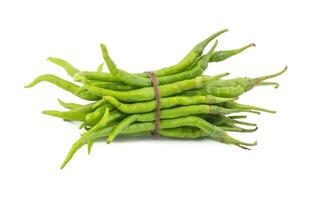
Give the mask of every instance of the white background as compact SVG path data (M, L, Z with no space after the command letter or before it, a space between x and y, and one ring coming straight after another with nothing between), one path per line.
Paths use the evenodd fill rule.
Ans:
M0 199L268 199L312 199L312 144L312 63L312 20L313 16L310 1L180 1L33 1L11 1L0 1L0 44L1 92ZM147 139L137 140L117 140L111 146L102 141L94 146L92 154L88 157L86 148L81 149L65 169L60 171L59 166L74 141L79 138L80 132L76 125L54 118L42 115L41 111L45 109L60 109L56 101L57 97L69 101L82 101L46 82L30 90L22 87L40 73L53 73L69 79L66 74L56 66L46 61L47 56L62 57L81 69L94 70L101 61L99 42L105 42L118 66L131 72L150 70L176 63L180 59L198 42L222 28L230 28L229 32L220 36L218 49L231 49L253 42L258 46L226 61L210 65L206 73L213 74L227 71L232 73L230 77L243 76L253 77L278 71L288 64L289 68L286 74L276 79L282 86L276 90L271 87L257 88L243 96L240 101L270 108L277 110L277 115L263 114L259 116L251 116L250 120L258 123L260 129L252 135L235 135L246 141L258 140L258 146L249 151L207 140L193 141Z

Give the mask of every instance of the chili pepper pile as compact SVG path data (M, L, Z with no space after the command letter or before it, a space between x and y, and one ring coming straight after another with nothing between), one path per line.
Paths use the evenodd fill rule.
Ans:
M42 113L70 121L81 121L81 127L86 130L73 145L61 167L65 167L77 150L86 144L90 153L94 141L105 138L107 143L111 143L119 135L128 136L152 134L157 125L159 129L156 134L162 137L168 137L190 139L207 138L228 144L232 144L245 149L249 146L253 146L258 143L248 143L240 141L230 136L227 132L254 132L258 125L240 120L247 116L234 113L252 113L259 114L263 112L276 113L274 111L254 106L237 103L239 96L257 86L273 85L276 89L280 84L274 82L267 82L266 80L280 75L286 71L287 67L277 73L256 78L241 77L229 79L223 78L230 73L208 76L203 74L210 62L219 62L238 54L255 44L249 44L241 48L231 50L215 51L218 43L216 40L207 53L203 53L208 44L227 30L225 29L212 35L195 46L179 63L153 72L158 84L157 86L153 85L151 77L146 73L133 74L118 68L110 56L105 45L101 44L102 55L109 72L103 72L103 62L96 71L80 71L64 60L52 57L48 58L48 60L62 67L79 85L73 83L51 74L41 75L25 87L31 87L43 81L49 82L85 100L91 101L84 105L73 103L68 103L58 100L61 105L68 110L64 111L47 110ZM156 87L158 87L160 98L156 100ZM157 105L161 111L156 113Z

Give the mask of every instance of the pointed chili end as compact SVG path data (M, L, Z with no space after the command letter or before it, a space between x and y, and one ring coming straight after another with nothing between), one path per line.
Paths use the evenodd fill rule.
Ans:
M58 116L56 117L60 116L61 111L60 113L60 111L52 110L45 110L41 112L43 113L42 114L53 116Z
M256 146L257 145L257 141L256 141L252 143L248 143L242 142L238 144L234 144L237 146L243 149L248 150L252 150L246 146Z
M249 143L242 143L242 145L249 146L255 146L259 143L256 141L255 142Z
M261 83L262 81L272 78L279 76L285 72L286 72L288 68L287 64L282 70L278 72L273 74L267 75L261 77L255 78L253 80L256 85L262 84ZM278 87L277 85L276 87Z
M60 167L60 169L63 169L69 162L73 157L76 152L85 144L83 137L82 137L74 143L70 150L67 154L66 157Z
M54 63L54 61L58 59L58 58L53 57L49 57L48 56L47 61Z
M108 145L109 144L112 143L115 137L114 135L109 135L106 141Z
M60 169L64 169L64 168L68 163L71 159L73 155L70 151L61 165L60 168Z
M279 83L275 83L277 84L273 87L276 89L279 88Z
M104 63L102 63L98 66L97 71L97 72L101 73L103 71L103 67Z
M240 48L235 51L237 51L236 55L237 54L251 47L255 47L257 46L253 43L251 43L247 45Z
M92 148L93 144L93 142L89 142L87 146L88 148L88 155L92 154L91 153Z
M258 127L253 128L255 129L245 129L250 131L247 132L254 132L258 130Z
M66 103L63 101L59 98L57 98L57 100L60 105L64 105Z
M64 169L64 168L68 163L70 160L71 159L66 158L63 162L60 167L61 170Z
M226 28L226 29L223 29L215 33L216 33L209 37L212 38L212 39L224 33L227 32L230 30ZM213 37L213 38L212 37Z
M26 88L30 88L38 84L40 82L38 81L35 79L35 80L28 84L23 87Z
M252 129L246 129L242 128L242 132L246 133L250 133L254 132L258 130L258 127L256 127Z
M27 84L29 85L25 85L24 88L30 88L34 86L31 84Z
M218 44L218 40L215 40L215 41L209 52L209 54L213 54L214 51Z
M102 42L100 45L100 47L102 51L102 56L104 57L108 57L108 51L106 47Z

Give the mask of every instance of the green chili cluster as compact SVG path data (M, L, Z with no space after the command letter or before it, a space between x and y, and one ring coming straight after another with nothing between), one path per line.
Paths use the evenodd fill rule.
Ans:
M276 113L274 111L254 106L241 104L237 102L241 95L257 86L273 85L276 89L280 84L273 82L267 82L268 79L278 76L287 70L287 67L277 73L255 78L240 77L229 79L224 78L230 73L223 73L215 75L204 75L209 63L222 61L236 55L255 45L249 44L237 49L229 50L216 50L218 44L217 39L205 54L204 51L208 44L228 30L224 29L214 34L194 46L190 52L178 63L155 71L154 73L157 79L160 93L160 127L159 136L166 137L189 139L207 138L246 149L257 144L256 142L250 143L240 141L230 136L227 132L254 132L257 128L257 124L241 120L248 116L235 113L250 113L259 114L263 112ZM31 87L45 81L53 84L81 98L91 102L86 104L68 103L58 99L60 105L64 107L66 111L46 110L42 113L70 121L81 121L81 126L85 131L73 145L61 166L63 169L78 149L85 145L88 145L88 153L90 153L93 143L97 140L105 140L109 143L113 142L119 135L127 137L138 135L149 135L155 128L156 96L152 82L145 73L130 73L118 67L111 57L105 45L100 44L104 61L96 71L80 71L66 61L59 58L49 57L49 61L63 68L76 84L51 74L41 75L25 87ZM108 67L108 72L102 72L104 63Z

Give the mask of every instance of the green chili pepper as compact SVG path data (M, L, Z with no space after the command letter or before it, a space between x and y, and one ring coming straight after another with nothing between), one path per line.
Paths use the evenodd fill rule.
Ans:
M182 105L208 104L215 104L228 101L234 100L234 98L226 98L216 97L209 95L205 96L194 96L190 97L186 96L178 96L161 98L160 101L160 107L161 109L165 108L169 108ZM118 101L118 100L111 96L104 96L103 98L119 110L125 113L131 114L136 113L142 113L154 111L156 107L156 103L155 100L144 102L128 104L122 103Z
M287 70L287 65L285 68L277 73L264 76L256 78L239 78L227 80L218 80L211 82L205 87L200 89L187 91L188 92L183 92L182 95L212 95L222 97L234 98L239 96L244 93L250 90L256 86L265 85L272 85L277 83L275 83L271 82L271 84L265 83L267 84L262 84L265 80L276 77L282 74Z
M198 57L202 54L205 48L208 44L210 42L223 33L228 31L228 29L224 29L212 35L206 39L195 46L179 63L175 65L157 70L155 71L155 75L158 77L167 76L171 75L176 74L185 70L186 69L196 61Z
M214 52L214 53L210 59L210 62L219 62L224 60L228 58L238 54L251 47L255 47L255 44L251 43L252 44L249 44L241 48L237 49L230 50L218 51Z
M65 120L78 121L85 121L86 115L93 111L92 107L94 104L95 103L91 103L89 104L80 106L76 108L74 108L68 111L62 112L64 111L49 110L43 111L43 114L45 114L56 117L61 118Z
M38 76L34 81L29 84L25 86L25 88L29 88L34 86L43 81L49 82L71 93L77 96L86 100L98 100L101 98L87 91L84 93L75 94L77 93L77 92L80 88L79 86L72 83L56 76L51 74L46 74L44 75Z
M71 65L71 64L64 60L59 58L53 57L49 57L47 60L63 68L69 75L73 77L75 74L79 72L80 71Z
M151 100L155 98L154 88L150 87L133 90L127 91L114 91L96 87L88 83L88 81L84 81L84 86L93 94L100 96L111 96L123 101L128 102L134 102ZM161 97L173 96L173 95L181 93L184 91L203 87L210 82L220 78L228 75L230 73L225 73L210 77L200 76L193 79L178 82L170 84L160 86L159 88Z
M57 99L60 105L64 107L64 108L71 109L72 109L82 106L81 104L73 103L68 103L64 102L60 99Z

